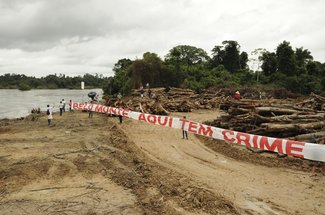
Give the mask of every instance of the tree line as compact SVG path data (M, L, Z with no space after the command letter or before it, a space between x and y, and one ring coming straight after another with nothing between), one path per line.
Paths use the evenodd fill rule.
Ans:
M22 90L39 89L57 89L61 88L72 89L80 89L81 85L81 81L85 81L85 87L90 89L91 88L102 88L107 84L108 78L101 75L95 74L97 75L86 74L82 76L72 77L67 76L63 74L59 74L49 75L45 77L37 78L19 74L8 74L10 73L0 76L0 89L18 89Z
M165 55L163 59L155 53L147 52L143 54L142 59L131 60L126 58L120 59L113 67L114 77L106 77L96 74L97 75L86 74L82 76L70 77L63 74L55 74L40 78L30 77L24 75L14 74L7 74L0 76L0 88L4 89L19 89L23 90L34 89L55 89L59 88L80 89L80 82L84 81L87 88L103 88L105 94L110 95L115 95L119 93L126 95L130 93L132 89L144 86L148 83L152 87L174 87L189 88L198 92L210 87L226 87L239 88L243 86L260 86L274 88L280 87L299 94L308 94L312 92L318 93L325 92L325 64L314 60L310 51L302 47L293 49L289 42L285 41L279 44L273 52L260 48L254 50L251 54L252 58L249 59L247 52L240 50L240 46L237 41L228 40L221 43L223 44L214 46L209 55L205 50L193 46L185 45L179 45L173 48ZM255 65L255 69L249 69L248 64Z
M144 86L148 83L152 87L176 87L189 88L198 91L211 87L226 87L257 86L280 87L285 88L293 92L301 94L308 94L312 92L319 93L325 91L325 64L314 60L310 52L302 47L293 49L289 42L284 41L277 46L274 53L260 48L255 50L251 53L252 59L248 59L248 53L240 50L240 46L237 41L227 40L216 46L212 49L210 55L203 49L187 45L180 45L173 48L167 53L163 60L157 54L149 52L144 53L141 59L131 60L126 58L118 60L113 69L115 76L108 78L107 84L104 88L104 94L114 95L121 93L125 95L130 93L132 89ZM248 64L249 62L257 67L255 70L249 69Z

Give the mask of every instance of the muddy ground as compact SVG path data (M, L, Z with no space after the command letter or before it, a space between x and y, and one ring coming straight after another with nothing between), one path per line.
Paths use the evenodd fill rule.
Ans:
M325 214L325 176L310 177L310 163L299 159L287 158L279 158L272 154L255 155L245 149L190 135L189 140L182 140L180 130L161 127L127 119L121 124L117 123L117 118L96 114L90 120L85 112L66 113L61 117L54 113L53 126L47 127L46 115L34 118L30 116L23 120L1 120L0 128L0 214ZM220 113L215 111L197 111L187 114L188 119L199 121L212 120Z

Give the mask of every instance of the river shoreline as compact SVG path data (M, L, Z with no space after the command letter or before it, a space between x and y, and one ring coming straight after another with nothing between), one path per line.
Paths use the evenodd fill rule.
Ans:
M70 100L75 101L88 101L88 94L90 91L94 91L99 94L100 98L103 94L102 89L73 90L67 89L43 90L39 90L21 91L13 89L5 90L1 89L0 92L0 98L4 98L4 101L0 103L0 119L8 118L9 119L13 119L28 116L31 112L32 109L39 108L43 111L46 111L47 104L54 108L53 109L54 113L59 111L59 104L64 98L66 105L66 110Z

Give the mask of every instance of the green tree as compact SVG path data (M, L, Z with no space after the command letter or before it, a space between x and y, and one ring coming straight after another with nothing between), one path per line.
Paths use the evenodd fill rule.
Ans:
M109 95L115 95L119 93L121 93L124 95L128 94L131 90L134 84L134 80L132 80L130 76L129 71L130 68L133 63L134 62L129 59L124 58L119 60L118 61L114 66L113 71L115 72L115 76L113 77L109 77L103 87L104 94Z
M311 52L306 49L303 49L303 47L299 48L296 48L295 54L297 65L297 66L301 67L305 67L308 62L312 60L313 60L313 55L312 57Z
M154 53L147 52L143 54L143 59L137 60L133 62L129 69L129 75L134 81L135 86L133 86L137 88L141 85L145 86L146 83L148 83L153 87L161 86L163 81L161 80L163 69L163 64L162 60L158 57L158 55Z
M240 46L237 41L223 41L222 44L225 45L225 55L223 60L223 64L227 70L231 72L235 72L236 70L240 69L240 61L239 50Z
M118 60L118 61L114 66L113 71L116 73L120 71L121 70L125 70L123 71L127 70L127 69L132 63L132 61L130 59L125 58Z
M165 57L165 62L169 64L179 64L191 66L192 65L201 64L206 62L209 60L209 56L207 54L203 49L192 46L186 45L180 45L171 49L167 55Z
M269 52L267 51L263 53L260 59L262 60L262 64L261 67L263 72L265 76L269 76L274 73L276 72L277 68L277 57L275 53L273 52Z
M325 73L323 73L324 69L322 68L324 68L322 64L320 62L316 61L309 61L306 66L306 68L308 75L313 76L324 77Z
M225 49L224 51L223 46L215 46L212 50L212 56L210 66L212 68L220 66L218 65L223 65L223 61L225 54Z
M215 46L212 50L212 59L210 64L212 67L216 67L220 65L224 65L227 70L231 72L234 72L242 68L246 68L247 66L248 56L246 52L240 54L240 46L237 41L234 41L230 40L228 41L224 41L222 42L223 46Z
M242 52L240 55L239 61L240 67L240 69L247 69L248 65L247 66L248 58L248 54L246 52Z
M296 67L295 54L291 46L290 47L290 42L284 41L280 44L279 44L276 50L277 62L277 70L289 76L292 76L296 74Z

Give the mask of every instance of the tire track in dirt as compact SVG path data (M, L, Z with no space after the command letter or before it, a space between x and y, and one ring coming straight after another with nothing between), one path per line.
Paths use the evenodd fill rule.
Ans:
M129 141L126 135L119 125L112 129L114 135L110 141L115 147L122 149L123 153L114 153L114 159L109 158L101 160L101 164L110 168L115 167L110 174L116 183L128 188L137 196L140 205L146 213L169 214L207 213L212 214L237 214L238 212L231 203L219 195L217 195L201 186L197 183L195 183L189 178L176 172L159 165L155 161L148 159L146 155L137 148L132 141ZM127 152L127 155L123 154Z

